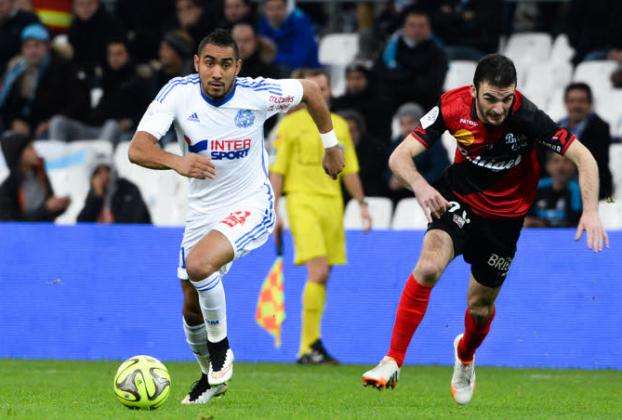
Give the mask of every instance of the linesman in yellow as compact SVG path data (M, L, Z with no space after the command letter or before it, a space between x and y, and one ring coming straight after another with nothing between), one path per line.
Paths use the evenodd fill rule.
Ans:
M295 254L295 264L306 264L307 278L302 297L302 320L300 345L297 364L337 364L336 360L326 351L321 339L321 325L326 299L326 287L332 266L346 264L345 234L343 222L344 206L341 189L341 180L350 196L359 201L365 231L371 229L371 220L358 172L359 167L346 120L335 114L331 114L334 130L340 144L344 150L345 166L339 178L331 179L322 169L323 146L320 135L304 105L283 118L278 129L273 152L273 161L270 168L270 177L275 193L277 210L282 193L287 196L286 204L289 223L294 242ZM321 70L299 70L295 77L311 80L317 83L327 103L330 98L329 77ZM278 219L274 234L280 234L283 225Z

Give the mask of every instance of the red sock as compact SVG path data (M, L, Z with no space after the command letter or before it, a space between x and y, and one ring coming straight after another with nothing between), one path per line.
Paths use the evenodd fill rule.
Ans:
M420 285L411 273L408 279L402 293L397 312L395 322L393 327L391 340L390 349L387 355L396 360L397 364L401 367L404 361L405 355L410 342L413 335L424 316L429 302L431 287Z
M481 344L489 332L495 313L494 306L490 317L479 325L471 314L468 307L465 314L465 331L461 340L458 345L458 356L462 362L471 362L473 359L475 351Z

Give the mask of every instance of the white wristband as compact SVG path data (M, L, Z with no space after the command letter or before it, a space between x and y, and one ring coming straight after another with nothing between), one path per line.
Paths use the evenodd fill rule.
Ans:
M320 133L320 135L324 148L330 148L335 146L339 144L336 136L334 130L330 130L329 132L325 133Z

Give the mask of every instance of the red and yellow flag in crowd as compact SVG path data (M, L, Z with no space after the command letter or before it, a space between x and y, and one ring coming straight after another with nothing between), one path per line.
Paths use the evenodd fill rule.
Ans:
M262 285L259 296L256 311L256 322L270 334L274 337L274 344L277 349L281 344L281 326L285 319L284 290L283 259L280 255L274 263Z

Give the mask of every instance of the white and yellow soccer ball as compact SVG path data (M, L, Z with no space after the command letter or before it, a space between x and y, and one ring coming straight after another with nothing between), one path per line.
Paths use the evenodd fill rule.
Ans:
M114 391L119 401L124 405L130 408L137 409L155 409L161 406L169 396L171 383L170 376L166 367L157 359L153 357L145 355L138 355L129 358L120 365L114 379Z

